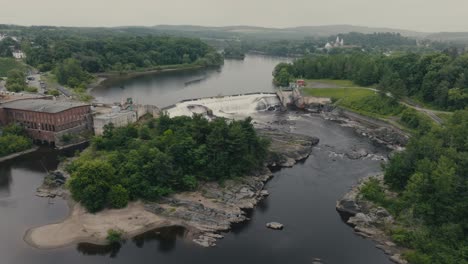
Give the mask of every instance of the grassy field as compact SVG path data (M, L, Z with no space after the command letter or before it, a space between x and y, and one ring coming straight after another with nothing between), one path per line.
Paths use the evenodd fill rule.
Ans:
M312 96L321 97L327 97L332 98L335 100L345 99L350 100L356 100L368 96L374 95L375 93L374 91L364 88L304 88L303 90L304 94Z
M319 87L322 85L333 86L337 88L358 87L358 85L355 85L352 81L348 80L342 80L322 79L307 79L306 82L306 87L310 88Z
M411 133L415 132L419 129L428 129L429 125L435 125L434 121L426 115L416 111L413 117L419 124L409 124L401 121L408 107L387 96L383 96L368 87L360 87L356 85L351 81L343 80L307 80L306 88L303 88L303 94L318 97L326 97L331 98L335 105L363 115L383 120L401 129ZM435 111L437 115L446 122L453 115L449 112Z
M20 62L19 62L12 58L0 58L0 77L6 77L8 72L13 69L15 69L26 70L27 68L27 66L26 66Z
M383 97L373 90L368 87L361 87L348 80L312 79L314 80L306 80L306 88L303 89L304 94L310 96L331 98L334 103L339 106L364 115L382 119L388 119L399 115L405 108L405 107L385 96Z

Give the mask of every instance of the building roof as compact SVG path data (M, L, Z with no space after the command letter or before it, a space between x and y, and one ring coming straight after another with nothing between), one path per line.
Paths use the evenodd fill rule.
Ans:
M56 113L64 111L73 108L81 106L86 106L87 104L76 102L64 101L60 101L41 99L25 99L21 100L18 100L0 104L0 107L12 109L24 110L38 112L52 113Z
M116 113L111 112L107 113L101 114L94 116L94 120L110 120L118 117L131 115L132 114L136 115L136 113L135 111L127 110L122 110Z

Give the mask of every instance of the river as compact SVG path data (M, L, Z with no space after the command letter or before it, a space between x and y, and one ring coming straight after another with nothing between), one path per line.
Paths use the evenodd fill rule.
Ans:
M275 172L275 176L266 186L271 195L250 212L251 221L237 225L218 242L216 248L202 248L183 238L184 229L173 228L147 234L126 242L119 248L106 248L82 244L53 250L40 250L29 247L22 239L25 231L31 227L59 221L68 215L67 203L60 199L47 199L35 197L34 191L41 183L47 169L53 169L57 166L59 157L68 154L42 148L37 152L0 164L0 263L6 264L27 263L43 264L50 263L168 263L312 263L315 257L327 264L359 264L392 263L373 243L354 234L352 229L344 223L335 209L335 202L361 177L380 172L380 160L371 158L352 160L340 154L360 147L379 156L386 156L386 150L373 144L366 138L359 136L350 128L343 127L336 123L324 120L318 116L292 113L259 113L257 117L276 121L292 131L319 137L320 142L308 159L293 167ZM221 69L138 77L121 83L99 88L93 91L95 96L108 102L119 101L123 98L132 97L138 102L166 106L185 98L234 94L257 91L272 91L271 74L273 67L283 59L258 56L247 56L245 61L228 60ZM285 225L284 231L274 231L265 228L265 222L278 221Z

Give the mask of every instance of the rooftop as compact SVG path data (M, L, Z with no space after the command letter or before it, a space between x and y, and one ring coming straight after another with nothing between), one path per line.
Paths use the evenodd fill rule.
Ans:
M0 104L0 107L12 109L24 110L37 112L56 113L64 111L72 108L87 105L82 103L77 102L63 101L58 101L42 99L24 99L22 100L18 100Z
M129 110L122 110L116 113L112 112L111 112L100 114L95 116L94 119L95 120L106 120L116 118L122 116L126 116L130 114L136 114L136 112Z

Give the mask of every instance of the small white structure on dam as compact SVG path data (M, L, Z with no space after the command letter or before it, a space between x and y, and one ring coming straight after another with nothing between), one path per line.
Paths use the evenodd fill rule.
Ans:
M229 118L241 118L246 117L258 111L274 110L282 106L276 94L270 93L256 93L254 94L232 95L233 96L214 97L195 99L182 101L171 107L163 109L170 117L181 116L191 116L194 114L203 114L209 116L213 115L214 116Z

